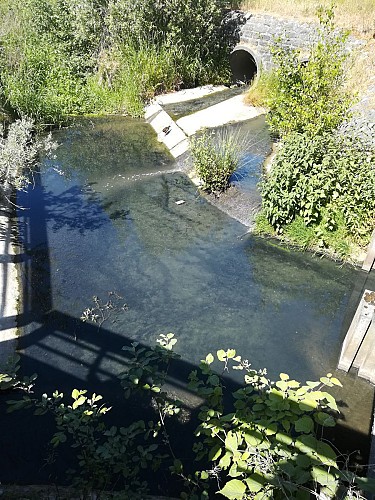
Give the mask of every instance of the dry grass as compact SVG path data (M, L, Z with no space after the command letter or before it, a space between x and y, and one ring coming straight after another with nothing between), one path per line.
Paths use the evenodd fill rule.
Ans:
M353 59L353 63L349 71L347 85L349 89L360 96L366 95L369 85L375 83L375 39L367 40L366 46L361 48ZM375 109L375 92L368 95L369 101L367 102L367 106Z
M375 0L335 0L335 18L337 25L350 30L355 34L367 38L371 38L375 36ZM316 11L319 6L328 7L332 4L331 0L243 0L241 4L242 9L252 12L266 12L281 17L291 17L299 19L312 20L316 20Z

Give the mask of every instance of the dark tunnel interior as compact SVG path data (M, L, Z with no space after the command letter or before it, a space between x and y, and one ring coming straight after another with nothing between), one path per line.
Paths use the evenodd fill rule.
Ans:
M256 75L258 70L257 65L255 59L251 53L247 49L238 48L233 51L230 56L230 64L232 75L233 83L248 83L252 81Z

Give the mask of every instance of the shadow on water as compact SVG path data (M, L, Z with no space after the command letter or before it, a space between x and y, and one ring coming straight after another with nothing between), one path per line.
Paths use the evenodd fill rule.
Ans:
M84 153L76 139L62 142L57 163L46 165L33 190L19 201L29 208L20 214L20 232L24 244L23 265L24 299L19 321L23 333L18 342L23 374L38 373L37 391L50 393L57 389L67 394L75 387L102 394L113 409L109 415L113 422L125 424L133 419L145 418L146 408L124 400L117 377L128 365L127 352L120 350L135 340L146 346L154 345L158 334L173 331L178 339L177 350L183 357L174 363L169 382L195 416L194 399L185 386L187 376L208 352L221 348L234 347L257 368L268 367L271 378L284 371L301 380L319 377L336 366L339 346L343 336L342 323L352 287L364 287L363 275L349 268L339 268L332 263L286 249L276 244L247 236L240 238L243 228L200 198L186 177L181 174L163 174L129 184L115 178L110 168L102 174L103 167L92 152ZM65 457L50 470L44 461L52 425L47 418L32 418L26 412L1 417L7 432L0 433L2 482L39 483L61 478L68 467L69 457ZM335 395L342 400L344 416L333 439L344 451L361 450L358 460L366 460L373 391L369 385L349 374L344 379L344 390ZM100 327L80 321L83 310L92 305L92 296L106 297L109 291L115 291L129 304L129 311L115 314ZM192 418L189 422L173 424L172 429L177 455L191 460L191 444L187 438L194 426ZM124 167L116 152L123 158L124 151L111 138L111 155L106 158L117 170ZM161 492L177 493L167 477L160 473ZM170 168L168 157L156 162L152 151L152 169ZM100 121L95 132L98 141L109 124ZM232 378L225 383L236 387L240 380ZM67 137L74 135L75 131L67 131ZM184 205L175 205L182 198ZM5 403L1 397L1 411Z

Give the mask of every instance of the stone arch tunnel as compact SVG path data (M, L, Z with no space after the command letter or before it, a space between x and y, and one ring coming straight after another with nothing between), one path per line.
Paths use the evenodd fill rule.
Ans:
M230 55L230 65L232 74L232 78L234 83L249 83L254 80L258 73L259 69L259 64L258 57L253 50L249 47L245 45L237 45L233 50Z

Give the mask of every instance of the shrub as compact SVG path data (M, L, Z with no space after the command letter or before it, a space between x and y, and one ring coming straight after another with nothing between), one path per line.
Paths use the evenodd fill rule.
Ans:
M42 151L46 156L51 155L58 145L52 141L50 135L43 139L36 138L33 120L23 118L12 123L6 133L0 134L0 191L7 198L9 194L7 188L23 190L32 182L32 174L37 166L38 162L38 156Z
M267 102L270 112L267 119L271 129L282 136L292 132L308 133L310 135L318 135L335 130L349 115L349 110L353 102L353 98L345 88L345 84L347 73L348 53L345 49L348 34L336 30L333 21L333 9L319 12L320 27L317 34L317 41L312 45L308 61L303 61L299 51L285 46L280 39L272 46L273 60L275 65L270 82Z
M164 44L173 51L178 69L184 86L188 86L206 83L216 74L216 78L229 78L228 57L231 49L239 38L238 25L225 21L225 14L228 3L224 0L188 0L184 2L177 0L164 0L158 3L151 0L111 0L108 7L108 28L114 43L120 45L130 42L136 46L139 41L152 39L157 44Z
M281 234L284 228L298 217L302 218L306 226L319 226L320 237L336 231L340 227L359 243L366 243L375 225L375 151L366 149L359 138L346 138L339 135L328 134L312 137L306 134L291 133L285 140L275 158L270 172L261 184L263 199L263 211L271 225Z
M269 381L264 370L256 371L232 349L217 351L216 358L211 352L189 376L189 389L195 391L202 401L198 415L199 424L195 432L196 440L194 447L197 462L204 461L193 474L185 474L183 462L177 458L166 424L166 418L178 414L180 404L166 388L168 370L171 363L180 356L172 352L176 340L171 333L158 338L159 346L148 349L135 342L129 347L124 348L129 354L128 370L120 376L126 397L143 394L155 412L155 422L136 421L124 428L109 427L105 421L109 408L102 404L102 397L95 394L89 396L85 390L73 389L70 401L65 404L63 395L57 391L51 396L44 394L38 400L27 394L21 399L8 401L10 411L31 407L36 415L51 413L55 416L56 430L50 442L54 448L67 444L78 451L73 460L78 466L72 477L77 490L87 495L103 493L111 497L111 487L124 488L116 494L122 498L138 498L136 492L143 493L148 487L140 482L140 471L151 464L158 465L160 457L172 461L171 472L181 477L190 492L181 492L181 498L211 498L215 491L228 499L260 498L281 498L309 499L311 494L335 499L340 486L359 495L358 486L373 492L374 484L349 472L338 469L336 452L323 437L324 427L334 427L338 408L334 397L324 389L342 385L331 373L317 381L309 381L304 385L282 372L276 382ZM231 369L243 371L245 384L231 394L220 376L211 367L223 364L223 371ZM162 444L168 450L169 456L155 454L163 450ZM144 441L159 436L162 442ZM30 386L21 388L30 394Z
M219 493L229 499L258 498L289 498L308 499L313 492L330 497L336 493L340 475L337 465L335 451L328 443L317 438L317 429L336 426L333 414L338 411L335 399L322 388L342 384L330 374L316 382L308 381L305 386L281 372L279 381L272 382L267 378L265 370L255 371L247 360L240 358L234 349L217 351L217 359L224 364L224 370L232 369L244 371L245 385L233 393L233 399L228 414L224 410L225 386L210 366L216 361L214 354L209 354L201 362L199 371L194 371L190 376L190 388L195 389L205 400L198 416L200 423L196 431L197 441L195 448L198 460L207 457L212 469L199 471L197 476L204 480L213 477L221 487Z
M241 155L243 151L237 137L233 134L228 133L228 129L223 129L225 130L217 135L204 131L196 137L193 137L190 142L194 168L200 180L202 181L204 189L211 193L219 194L227 189L230 177L238 166Z
M27 115L39 122L47 124L61 123L66 115L75 114L86 110L85 105L85 96L83 82L72 74L63 55L46 43L28 39L27 45L16 66L10 68L4 67L1 74L2 92L6 101L18 116Z

